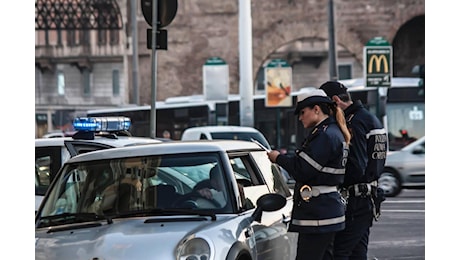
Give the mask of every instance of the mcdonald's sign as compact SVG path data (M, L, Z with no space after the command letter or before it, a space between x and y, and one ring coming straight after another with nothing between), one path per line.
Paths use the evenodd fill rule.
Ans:
M369 60L368 67L368 73L373 73L374 71L377 73L388 73L389 71L388 59L386 56L382 54L378 55L374 54L375 55L371 55Z
M364 74L366 78L366 86L381 87L391 87L392 69L392 47L387 41L380 37L374 37L364 48Z

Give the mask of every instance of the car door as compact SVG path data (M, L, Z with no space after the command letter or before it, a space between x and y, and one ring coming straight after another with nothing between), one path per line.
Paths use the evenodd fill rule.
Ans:
M60 168L64 160L69 158L68 152L59 145L54 145L52 146L42 146L44 147L36 146L35 149L35 210L37 210L52 180Z
M401 168L403 173L404 171L404 176L408 176L408 180L412 183L424 183L425 173L425 142L423 141L418 144L413 146L410 150L405 151L405 155L402 157L403 161L403 165Z
M279 210L271 212L263 212L260 222L254 221L251 226L252 229L248 231L253 237L255 242L257 254L257 259L294 259L295 257L297 239L296 234L287 232L288 223L291 217L292 205L292 197L286 184L283 180L278 167L269 161L265 151L253 152L246 154L233 155L230 159L234 174L239 187L242 188L242 197L243 211L247 211L253 209L256 204L258 199L263 195L269 193L277 193L283 195L287 200L286 205Z

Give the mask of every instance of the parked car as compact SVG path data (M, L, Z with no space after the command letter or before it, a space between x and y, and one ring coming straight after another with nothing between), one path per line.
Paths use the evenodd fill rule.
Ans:
M271 149L270 144L261 132L256 129L251 127L239 126L202 126L198 127L192 127L185 129L182 135L181 140L213 140L217 139L222 140L242 140L251 141L251 139L255 139L263 145L268 149Z
M227 140L215 141L173 141L150 145L142 145L90 152L73 157L66 162L55 178L35 217L35 259L138 259L217 259L239 260L246 259L295 259L297 233L287 232L287 224L290 218L293 204L292 196L277 167L270 162L265 151L253 142ZM208 188L213 197L207 198L198 191ZM211 171L214 181L210 182Z
M131 137L128 131L130 123L130 119L125 117L101 117L97 118L93 117L77 118L74 121L74 129L79 130L70 137L39 138L35 139L35 210L36 212L52 180L64 162L76 155L96 150L140 144L153 143L160 143L161 141L154 139L142 137ZM109 122L97 128L96 125L103 121Z
M396 151L390 151L388 152L384 171L379 179L379 187L383 189L387 197L392 197L396 196L404 189L425 189L425 137L422 137L407 145L400 150Z

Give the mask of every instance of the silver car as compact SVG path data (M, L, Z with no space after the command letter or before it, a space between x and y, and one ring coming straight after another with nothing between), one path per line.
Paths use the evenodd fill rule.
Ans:
M387 197L392 197L396 196L404 189L421 189L425 188L425 137L422 137L407 145L400 150L388 152L384 171L379 179L379 187L383 189Z
M293 203L292 196L280 173L278 166L270 162L265 151L254 143L245 141L211 141L169 142L111 149L91 152L75 156L67 161L56 176L36 215L35 244L35 259L166 259L295 259L297 234L286 231L290 219Z

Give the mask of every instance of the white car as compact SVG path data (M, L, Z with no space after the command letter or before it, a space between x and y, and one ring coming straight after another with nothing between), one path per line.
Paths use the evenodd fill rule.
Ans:
M422 137L407 145L400 150L396 151L389 151L387 155L384 171L378 181L379 187L383 189L387 197L392 197L396 196L404 189L425 189L425 137Z
M162 141L144 137L131 137L128 132L130 119L125 117L93 118L75 118L74 125L78 131L71 137L39 138L35 139L35 210L36 212L53 178L65 161L76 155L96 150L140 144L159 143ZM93 128L90 123L82 127L81 124L85 122L95 122L99 120L118 122L125 122L114 127L106 124L104 128ZM80 126L75 126L75 124L80 124Z
M295 259L297 234L286 231L293 205L292 195L275 164L271 163L265 151L253 142L226 140L214 141L174 141L151 145L142 145L90 152L76 156L68 160L58 173L36 215L35 224L35 260L72 259L154 259L169 260L182 259L231 260L254 259Z
M255 139L263 145L268 149L271 149L270 144L261 132L256 129L251 127L237 126L201 126L199 127L192 127L185 129L180 140L240 140L251 141L251 139Z

